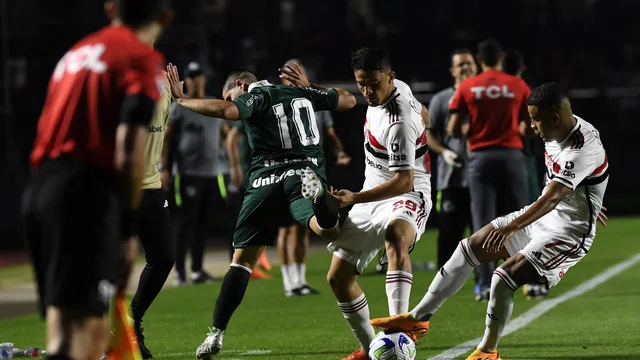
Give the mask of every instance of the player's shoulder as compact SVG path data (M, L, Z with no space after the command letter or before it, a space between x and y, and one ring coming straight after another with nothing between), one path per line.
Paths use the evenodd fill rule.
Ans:
M392 112L400 112L400 113L404 111L408 112L412 111L420 114L421 110L421 105L415 97L409 85L402 81L398 79L394 79L395 90L396 94L391 94L392 98L390 102L392 106L388 106Z
M604 151L599 135L598 130L593 125L577 115L573 115L576 120L576 129L570 136L564 145L564 149L571 151L590 152L595 152Z

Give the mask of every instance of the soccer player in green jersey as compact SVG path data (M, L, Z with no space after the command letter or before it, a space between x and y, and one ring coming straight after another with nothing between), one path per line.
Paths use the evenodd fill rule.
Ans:
M200 359L210 359L221 351L224 332L233 313L243 299L251 272L265 247L274 244L276 226L285 223L291 217L321 236L334 239L338 232L338 203L326 190L323 149L319 144L319 131L315 116L315 111L330 110L344 111L354 107L357 101L352 94L340 88L328 89L309 83L305 75L296 64L281 69L281 78L289 80L293 86L271 84L266 81L258 81L255 75L248 71L237 71L230 74L223 87L224 100L204 99L189 99L184 96L176 67L170 64L167 69L172 95L178 104L195 112L214 117L243 122L251 149L252 163L248 175L248 186L233 236L234 254L230 268L224 278L213 314L213 324L206 339L197 349L196 356Z

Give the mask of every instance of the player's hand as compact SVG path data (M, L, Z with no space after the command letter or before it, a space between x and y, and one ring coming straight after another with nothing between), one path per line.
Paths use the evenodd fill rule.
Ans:
M504 243L509 240L515 235L516 229L512 228L512 227L508 225L504 227L497 229L493 229L486 238L482 246L487 252L492 253L497 253L504 247Z
M128 284L129 278L133 268L134 262L136 258L137 254L137 243L138 241L136 236L132 236L122 241L122 260L120 264L119 272L118 277L116 283L116 292L121 293L125 292Z
M451 166L456 167L461 167L462 165L458 160L459 157L457 153L448 149L444 149L441 154L445 162Z
M349 156L343 151L342 151L337 154L337 156L336 165L341 166L346 166L351 162L352 158Z
M180 99L185 97L184 93L183 88L184 81L180 81L178 71L176 66L170 63L167 66L167 78L172 97L176 100Z
M293 86L300 87L309 87L311 84L308 79L304 72L296 62L293 66L289 65L285 65L285 67L279 69L280 75L278 76L282 79L287 80L292 83Z
M603 206L602 206L599 214L597 218L598 222L604 227L608 226L606 224L606 223L608 220L608 218L604 212L607 211L607 208Z
M242 187L243 180L243 176L241 167L239 166L235 166L231 168L230 177L231 183L238 187Z
M352 192L348 190L340 190L334 191L336 190L331 189L329 193L338 201L341 208L346 207L355 203L355 194Z
M161 171L160 170L160 175L162 188L166 191L170 191L172 182L172 178L170 173L169 170L165 169Z

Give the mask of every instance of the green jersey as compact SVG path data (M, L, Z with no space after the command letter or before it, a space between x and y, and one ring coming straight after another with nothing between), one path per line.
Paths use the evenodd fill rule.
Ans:
M265 81L261 81L250 85L248 92L240 96L233 101L237 106L251 150L251 169L248 175L249 179L266 171L281 170L302 162L321 171L320 175L324 177L324 155L320 140L320 129L317 122L315 112L325 110L335 110L338 102L338 94L336 90L320 90L280 85L272 85Z

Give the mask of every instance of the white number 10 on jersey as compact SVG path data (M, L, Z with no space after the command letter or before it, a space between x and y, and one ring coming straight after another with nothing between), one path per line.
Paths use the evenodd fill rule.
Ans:
M312 103L307 98L296 98L291 101L291 108L293 112L293 122L297 131L300 141L303 146L318 145L320 140L319 132L315 114ZM285 113L283 104L275 104L272 108L278 120L278 125L282 147L285 149L290 149L293 147L289 128L289 120ZM308 123L303 120L303 112L307 115Z

